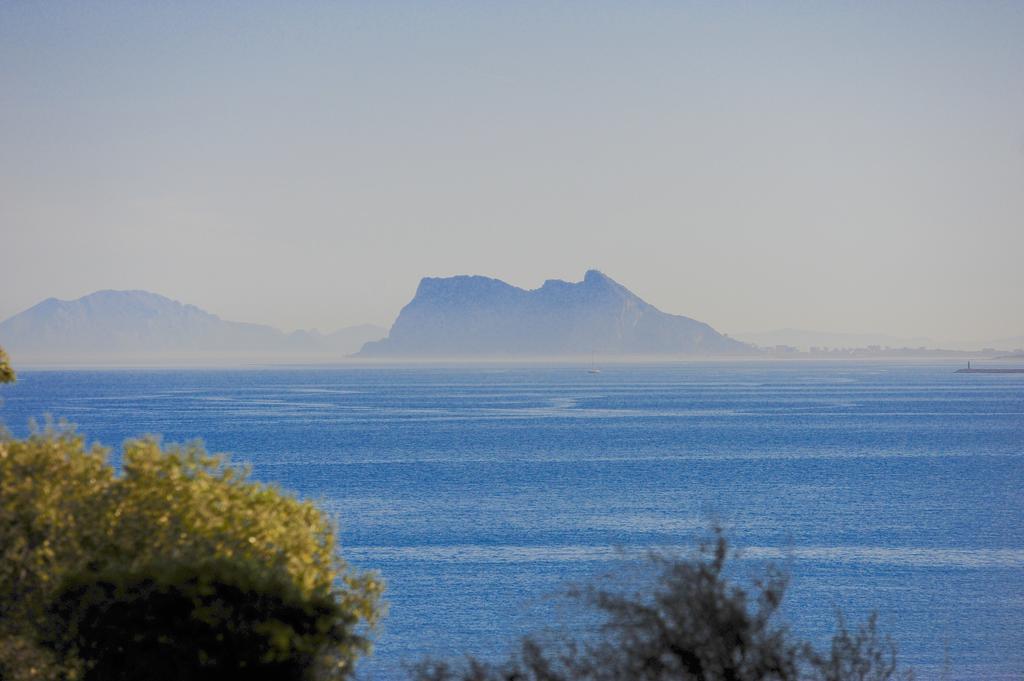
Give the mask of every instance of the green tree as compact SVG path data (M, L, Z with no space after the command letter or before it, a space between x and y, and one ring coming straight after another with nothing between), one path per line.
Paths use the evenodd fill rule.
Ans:
M0 439L0 622L34 623L63 578L92 559L104 532L104 501L114 481L113 469L107 464L107 451L97 446L87 449L82 437L69 430L50 429L25 440Z
M16 381L16 375L9 363L9 359L5 351L0 346L0 383L10 383Z
M353 571L338 555L333 523L315 506L248 479L247 472L228 465L222 457L207 454L199 444L163 447L153 438L126 443L120 476L115 474L102 447L87 448L82 437L65 428L51 428L25 439L0 441L0 616L9 650L24 649L27 641L47 644L37 655L49 659L86 678L142 678L109 675L113 661L122 669L147 670L146 678L228 678L244 670L248 679L273 670L277 678L306 678L315 672L342 678L350 674L357 657L370 651L369 633L379 617L381 584L374 574ZM165 663L168 654L174 654L178 667ZM15 674L8 662L6 676Z
M66 583L48 609L42 641L63 656L71 654L88 661L83 677L100 681L178 681L212 681L239 676L251 681L298 681L315 676L317 671L331 677L330 663L338 657L324 657L325 652L350 643L353 614L328 594L315 597L304 596L290 584L278 579L270 581L243 563L227 562L219 566L180 566L170 569L148 569L138 574L110 570Z

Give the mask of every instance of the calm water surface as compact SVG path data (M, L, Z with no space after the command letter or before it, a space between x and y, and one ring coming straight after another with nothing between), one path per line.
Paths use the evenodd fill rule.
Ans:
M252 463L254 475L320 501L341 523L344 552L351 562L384 573L391 608L374 656L360 667L363 679L399 678L403 661L468 651L497 658L513 637L556 619L572 626L574 616L549 598L563 583L606 572L622 560L620 549L688 545L712 519L724 524L752 567L769 558L786 565L792 577L785 615L806 636L825 641L837 607L856 620L875 609L921 678L937 678L947 649L957 678L1020 678L1024 670L1024 375L956 375L949 364L775 362L613 366L594 376L579 367L365 368L206 370L21 371L19 384L0 389L0 416L17 435L25 435L29 418L50 414L73 421L91 438L113 446L143 433L162 433L168 442L202 438L211 450L232 452L235 461Z

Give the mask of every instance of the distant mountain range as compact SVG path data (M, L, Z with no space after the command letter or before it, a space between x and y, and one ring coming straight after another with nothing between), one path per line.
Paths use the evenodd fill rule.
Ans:
M703 322L662 312L602 273L592 269L577 283L551 279L535 290L523 290L496 279L480 276L462 276L422 279L412 301L403 308L386 339L367 343L359 354L365 357L562 356L599 354L604 355L735 355L751 353L750 346L722 335Z
M929 338L921 337L906 338L881 334L859 333L837 333L788 328L771 331L736 333L736 337L763 347L772 347L781 345L796 347L804 351L814 347L843 348L859 348L875 345L883 347L913 347L931 346L933 343Z
M129 361L152 359L186 360L196 358L252 357L257 358L298 357L339 358L357 351L365 342L385 336L386 329L369 325L344 328L331 334L309 331L283 332L270 326L229 321L198 308L150 292L103 290L69 301L50 298L0 323L0 343L16 361L27 362Z
M806 351L813 347L834 349L851 348L865 348L871 346L878 346L882 348L939 348L958 351L977 351L987 348L1007 351L1024 348L1024 336L983 340L959 340L941 339L937 340L926 337L904 337L881 334L859 333L839 333L787 328L763 332L746 332L734 334L736 338L768 349L778 346L790 346Z
M0 343L17 364L71 364L164 363L258 361L334 361L350 355L374 359L489 357L646 356L734 356L759 354L755 344L769 348L777 346L848 348L869 346L916 347L931 345L927 339L865 334L834 334L790 329L741 335L742 341L722 334L701 321L662 312L601 272L590 270L579 283L551 279L535 290L523 290L491 277L473 276L422 279L413 299L402 310L390 331L370 325L348 327L326 335L315 331L284 332L266 325L228 321L199 308L145 291L99 291L72 301L50 298L0 323ZM1009 351L1024 347L1024 337L971 345L969 349L991 347Z
M1024 336L1016 336L1012 337L1008 337L976 343L973 347L982 347L999 348L1012 349L1019 353L1024 349Z

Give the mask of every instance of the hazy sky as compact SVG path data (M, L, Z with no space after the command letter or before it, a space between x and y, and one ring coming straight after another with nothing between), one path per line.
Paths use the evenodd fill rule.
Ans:
M599 268L664 310L696 317L726 332L792 327L952 338L990 338L1024 334L1024 3L598 3L224 3L7 2L0 4L0 319L50 296L73 298L101 288L142 288L199 305L226 318L270 323L287 329L391 322L422 276L478 272L533 289L547 278L579 279L586 268Z

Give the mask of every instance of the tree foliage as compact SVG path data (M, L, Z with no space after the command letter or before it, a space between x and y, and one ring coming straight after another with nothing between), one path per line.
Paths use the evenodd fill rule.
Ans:
M9 362L9 359L5 351L0 346L0 384L5 383L13 383L16 379L16 375Z
M62 655L72 654L93 662L84 670L84 679L100 681L174 681L183 679L213 681L238 674L254 681L301 681L323 660L319 657L326 647L347 645L353 616L327 595L308 599L282 580L265 582L242 564L228 563L198 569L184 566L135 574L112 571L74 580L63 587L48 608L43 641Z
M892 642L878 633L874 616L854 633L847 629L841 617L830 648L823 653L797 638L780 620L779 613L786 587L785 575L772 568L748 590L729 581L725 574L728 552L727 540L721 534L696 558L653 555L654 579L646 588L631 591L595 586L569 590L569 595L598 615L600 624L596 635L577 639L569 636L523 639L517 654L501 664L490 664L469 656L463 664L426 660L410 670L414 681L888 681L913 676L900 670Z
M153 667L169 674L179 668L159 662L171 653L188 674L158 678L200 678L202 673L224 677L244 666L248 678L258 678L258 669L276 669L277 678L300 678L314 668L339 676L347 676L358 656L369 651L367 632L378 619L381 584L373 574L353 572L337 554L334 526L316 506L249 480L245 471L229 466L222 457L207 454L199 444L163 447L153 438L126 442L120 476L108 463L106 449L85 446L84 438L67 429L51 428L25 439L0 441L0 620L4 624L0 636L10 641L44 641L55 653L57 662L78 666L86 678L139 678L108 675L114 654L121 669ZM0 652L0 677L5 663Z
M880 633L877 626L877 613L872 613L864 624L851 632L841 614L837 615L837 630L827 651L820 652L808 647L806 651L807 663L815 681L887 681L891 679L912 678L912 673L900 670L895 645L889 636Z
M68 430L50 430L23 440L0 440L0 622L34 622L64 577L93 559L106 532L104 526L104 503L114 479L113 469L107 464L107 452L99 447L86 448L83 438Z

